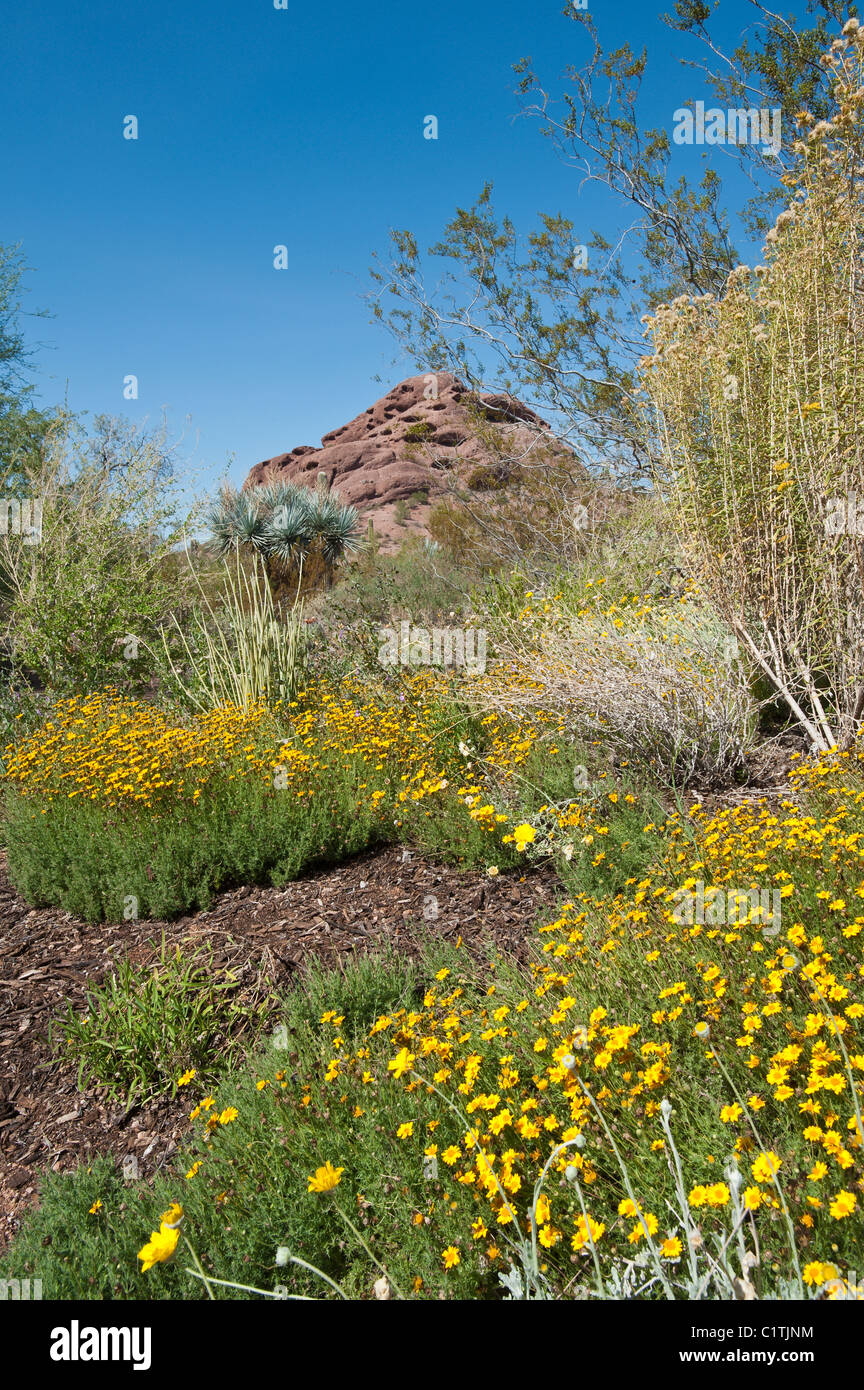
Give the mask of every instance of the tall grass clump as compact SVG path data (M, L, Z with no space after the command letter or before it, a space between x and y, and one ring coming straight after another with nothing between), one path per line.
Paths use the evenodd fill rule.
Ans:
M161 631L161 650L157 658L166 669L166 683L187 709L210 712L226 705L247 708L263 702L272 707L279 701L289 701L295 694L303 667L303 632L302 605L296 605L284 616L277 612L270 585L255 559L251 567L243 565L236 551L234 570L226 562L221 602L213 604L195 574L200 599L185 622L172 612Z
M659 449L659 484L672 509L688 562L754 661L819 750L849 741L864 711L864 556L855 500L864 496L864 452L860 425L864 403L864 281L862 261L864 210L864 34L853 22L823 59L834 81L836 112L829 122L798 113L797 165L783 178L791 197L766 239L765 264L734 269L721 296L681 297L646 320L653 351L641 361Z

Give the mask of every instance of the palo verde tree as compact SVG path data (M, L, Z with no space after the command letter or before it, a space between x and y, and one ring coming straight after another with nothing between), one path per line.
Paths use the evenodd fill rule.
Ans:
M793 158L794 115L803 105L818 120L831 104L830 79L819 57L855 7L832 0L807 0L805 25L754 0L741 6L742 20L751 8L757 21L735 52L726 56L716 35L717 0L677 0L672 14L662 17L669 28L693 41L694 58L680 60L699 76L694 98L708 91L718 103L748 108L782 108L782 143L771 158L753 144L727 145L725 167L749 178L754 196L742 207L731 207L727 181L708 157L698 179L677 173L672 126L651 129L644 122L643 84L652 80L648 56L627 44L605 51L588 11L564 10L591 47L586 65L567 68L560 89L552 93L527 58L515 64L522 115L535 121L582 186L588 181L610 193L621 211L621 230L614 245L599 231L586 233L560 212L540 213L534 230L524 231L494 209L491 184L484 185L473 207L459 209L426 256L410 229L393 230L389 252L373 266L372 313L426 371L452 371L475 388L515 393L552 421L557 437L599 471L633 481L650 473L655 451L639 407L638 359L644 351L642 316L680 294L718 294L739 260L733 238L736 217L743 232L757 231L774 212Z

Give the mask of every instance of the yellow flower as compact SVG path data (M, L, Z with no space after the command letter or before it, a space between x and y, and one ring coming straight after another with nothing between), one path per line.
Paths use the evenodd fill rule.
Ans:
M458 1249L451 1245L446 1248L442 1253L442 1259L445 1270L451 1269L460 1263L460 1255Z
M218 1118L218 1124L225 1125L234 1121L238 1116L238 1110L234 1107L229 1106L222 1111Z
M576 1222L576 1231L571 1241L572 1248L577 1252L586 1245L592 1242L596 1244L605 1232L605 1224L596 1222L589 1213L586 1222L585 1216L580 1214Z
M751 1166L752 1175L757 1182L771 1182L774 1176L778 1171L782 1161L773 1151L761 1154Z
M413 1121L409 1121L401 1124L396 1131L396 1137L400 1139L405 1139L413 1135Z
M178 1087L187 1085L193 1080L196 1074L196 1069L189 1069L178 1079L176 1083Z
M97 1199L94 1203L89 1209L88 1214L97 1214L103 1205L101 1199Z
M646 1226L648 1235L654 1236L658 1228L658 1221L655 1215L649 1212L641 1213L641 1218L628 1234L627 1238L629 1243L636 1244L646 1236Z
M857 1199L856 1195L848 1191L842 1191L834 1197L829 1208L831 1216L837 1220L847 1217L853 1213L857 1203Z
M173 1202L166 1211L162 1213L160 1220L162 1227L172 1229L180 1225L183 1217L183 1208L179 1203Z
M665 1239L660 1246L660 1253L663 1258L672 1259L676 1259L682 1254L682 1244L679 1238L674 1237Z
M175 1227L169 1227L162 1225L159 1232L152 1232L149 1242L139 1251L138 1257L142 1262L141 1273L145 1273L157 1263L164 1263L172 1257L175 1251L179 1237L179 1230Z
M512 836L504 837L515 842L517 850L521 851L536 838L536 830L530 824L524 823L514 828Z
M392 1072L397 1079L401 1077L412 1068L415 1060L415 1054L411 1053L407 1047L403 1047L394 1059L388 1063L388 1070Z
M308 1193L323 1193L333 1190L341 1181L341 1175L345 1171L343 1167L335 1168L328 1160L325 1165L317 1169L314 1175L310 1175L308 1179Z

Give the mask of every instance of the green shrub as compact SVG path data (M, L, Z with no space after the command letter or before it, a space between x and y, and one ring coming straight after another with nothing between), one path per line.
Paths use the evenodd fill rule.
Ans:
M428 421L418 421L408 426L405 432L405 439L410 443L419 443L424 442L434 436L434 428Z
M393 1146L396 1128L410 1117L418 1132L441 1111L434 1093L417 1092L411 1106L385 1076L344 1102L338 1087L320 1081L336 1037L342 1036L347 1050L356 1050L375 1018L397 1007L423 1006L420 981L459 957L440 945L433 948L421 971L393 954L349 963L343 972L312 969L304 987L290 994L273 1042L249 1069L220 1084L209 1105L193 1109L198 1134L172 1174L159 1174L150 1187L123 1184L111 1162L103 1159L70 1175L48 1174L39 1210L27 1215L9 1254L0 1262L0 1277L42 1277L44 1298L206 1299L203 1283L186 1273L193 1260L181 1242L173 1261L138 1275L138 1253L172 1200L183 1203L183 1228L208 1275L271 1291L280 1285L296 1296L330 1296L320 1278L297 1265L276 1266L277 1247L283 1247L335 1279L350 1297L369 1298L385 1264L391 1284L409 1295L483 1297L495 1292L497 1277L491 1269L444 1272L439 1249L451 1243L463 1223L462 1209L443 1168L440 1178L428 1178L416 1157ZM350 1151L350 1174L331 1195L309 1193L309 1177L329 1160L340 1167ZM216 1286L216 1298L246 1298L246 1293ZM430 1212L435 1214L434 1232L428 1230Z
M135 965L125 958L119 962L104 985L88 989L84 1014L70 1007L58 1022L56 1044L61 1056L78 1063L78 1089L94 1081L114 1099L131 1104L167 1090L175 1094L179 1075L194 1067L204 1084L226 1068L236 1051L241 1031L250 1024L250 1009L230 1000L239 983L231 974L217 981L213 974L213 958L210 943L185 956L178 946L169 951L163 937L158 961L151 965ZM259 1019L266 1003L253 1014Z
M176 501L165 473L165 440L128 428L107 442L116 452L96 457L95 441L84 439L70 427L53 433L39 475L30 481L42 507L41 540L25 547L12 535L0 538L0 562L6 571L11 592L9 607L9 640L14 661L55 693L77 693L121 680L140 684L149 674L143 645L174 598L162 566L176 538Z
M85 920L121 920L131 904L139 916L167 919L186 911L208 910L217 892L236 883L263 882L282 885L312 865L332 863L381 841L385 834L380 817L370 804L356 805L356 790L366 770L358 758L356 765L336 773L313 798L298 799L257 781L234 779L227 768L214 774L200 798L159 814L146 810L107 811L85 801L56 800L41 814L32 810L30 800L6 790L6 838L10 876L23 896L34 905L56 903Z

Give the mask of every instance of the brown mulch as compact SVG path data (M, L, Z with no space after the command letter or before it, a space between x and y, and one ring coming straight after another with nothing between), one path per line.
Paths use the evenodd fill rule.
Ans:
M159 956L163 932L167 945L210 943L216 971L233 970L239 982L239 997L251 1002L288 987L310 957L336 967L354 955L389 944L410 957L430 931L454 942L459 936L470 953L480 955L490 945L522 959L537 916L553 907L562 890L551 866L490 878L485 873L434 864L419 852L389 847L293 882L284 888L241 887L220 895L212 909L165 923L153 921L89 924L58 908L30 909L8 881L4 856L0 852L0 1249L15 1234L21 1212L38 1201L39 1174L44 1170L68 1171L95 1155L109 1153L144 1179L168 1163L188 1133L188 1102L182 1093L126 1109L93 1090L78 1091L76 1067L57 1060L49 1040L49 1026L71 1005L83 1009L88 985L101 983L112 964L125 955L141 965Z

